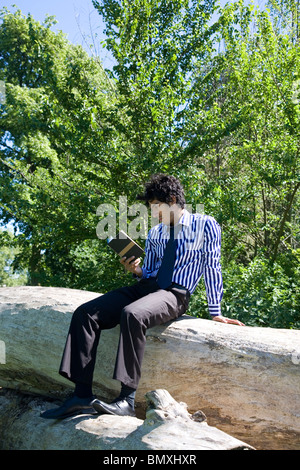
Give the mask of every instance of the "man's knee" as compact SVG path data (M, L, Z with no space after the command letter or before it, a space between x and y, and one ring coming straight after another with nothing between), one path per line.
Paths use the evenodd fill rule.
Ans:
M77 307L73 314L73 317L75 321L83 322L87 320L90 321L98 321L98 316L102 309L102 298L105 296L101 296L101 297L84 303Z
M86 317L87 313L86 311L85 304L83 304L76 308L76 309L73 313L72 318L72 322L81 323L83 322Z
M134 307L130 305L123 307L121 314L120 323L121 326L135 327L138 325L140 325L140 321L138 317L138 313Z

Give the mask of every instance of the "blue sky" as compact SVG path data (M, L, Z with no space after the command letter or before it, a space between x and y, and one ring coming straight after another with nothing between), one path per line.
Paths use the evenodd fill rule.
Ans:
M89 50L89 44L93 43L92 37L93 35L97 46L97 53L101 58L105 67L111 68L112 64L110 57L107 51L99 43L105 39L103 32L104 26L100 16L94 7L91 0L2 0L0 5L6 7L12 12L16 10L12 5L16 5L18 10L19 8L25 16L30 12L34 19L42 23L47 15L55 16L58 23L51 29L55 31L61 30L66 34L69 41L74 44L81 44L85 49Z

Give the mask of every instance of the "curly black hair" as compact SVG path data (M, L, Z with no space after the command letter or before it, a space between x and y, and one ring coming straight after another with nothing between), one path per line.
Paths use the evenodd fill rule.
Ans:
M161 202L164 202L170 205L173 201L174 195L176 199L176 204L183 208L185 204L185 200L184 191L180 181L173 176L164 174L163 173L153 174L149 182L146 183L144 193L137 196L137 200L143 200L147 203L152 200L156 199Z

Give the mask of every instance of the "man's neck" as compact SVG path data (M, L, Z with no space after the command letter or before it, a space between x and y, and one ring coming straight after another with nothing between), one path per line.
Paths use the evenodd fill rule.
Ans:
M176 226L178 223L184 212L184 209L180 208L179 209L179 210L173 213L170 221L170 225L172 226Z

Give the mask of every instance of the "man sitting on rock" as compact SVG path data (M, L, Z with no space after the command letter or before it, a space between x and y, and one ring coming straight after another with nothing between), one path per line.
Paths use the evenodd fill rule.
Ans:
M240 321L222 317L220 305L223 293L223 287L220 263L221 233L219 225L212 216L189 213L185 208L185 200L183 188L178 180L172 176L157 173L145 186L144 194L138 198L150 205L153 215L158 217L160 223L149 230L145 246L144 264L140 267L140 259L130 258L122 258L121 263L136 279L136 284L116 289L78 307L73 314L60 367L59 373L75 384L74 394L59 407L43 412L41 417L52 419L62 419L76 414L87 413L93 414L100 413L135 416L134 401L141 374L142 363L146 341L146 330L177 318L186 312L191 296L203 274L210 314L215 321L243 325ZM102 330L112 328L120 324L120 336L113 378L121 382L121 393L112 403L106 403L95 398L92 391L92 382L98 344Z

